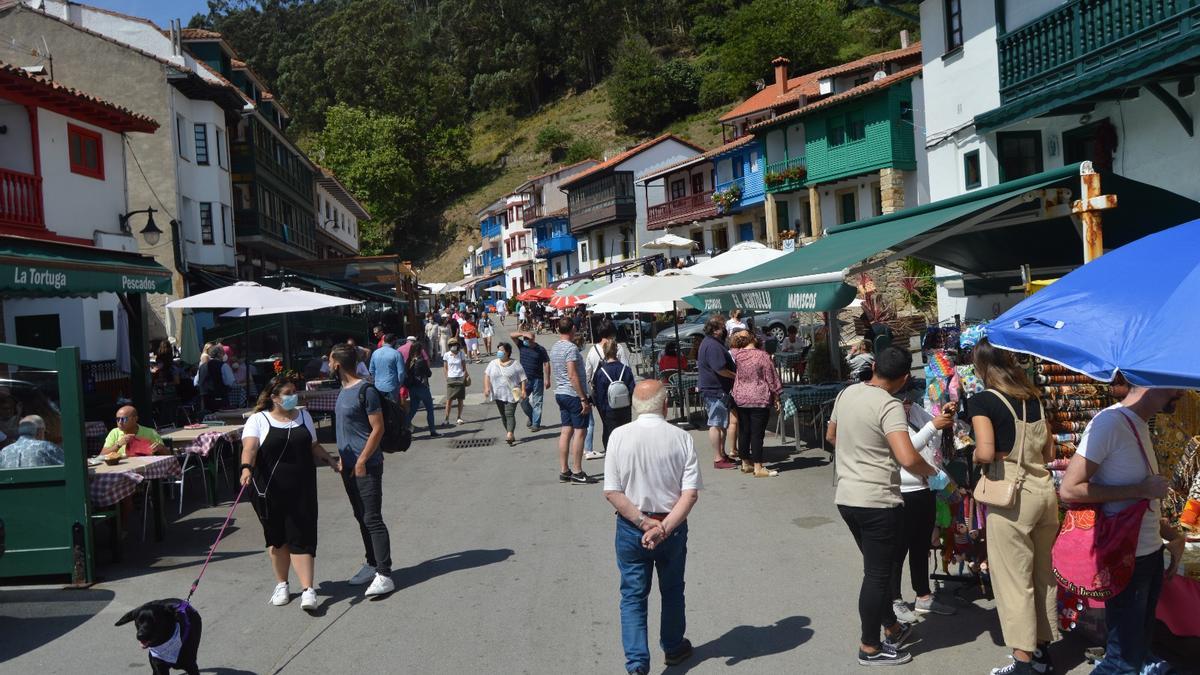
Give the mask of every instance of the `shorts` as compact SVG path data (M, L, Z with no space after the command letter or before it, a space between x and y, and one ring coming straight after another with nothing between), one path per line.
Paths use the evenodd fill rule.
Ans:
M469 352L477 351L479 342L478 338L466 338L466 347Z
M446 400L461 400L465 399L466 389L464 378L450 378L447 380L446 395Z
M703 398L708 417L707 422L707 426L712 427L727 428L729 421L729 411L724 402L724 396L712 396L705 394Z
M561 426L566 427L570 427L574 429L585 429L589 426L590 414L584 414L581 402L579 398L573 395L568 395L556 394L555 399L560 411Z

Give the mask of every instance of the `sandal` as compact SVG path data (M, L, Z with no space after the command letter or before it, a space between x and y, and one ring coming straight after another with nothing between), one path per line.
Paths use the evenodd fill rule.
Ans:
M774 477L778 475L778 471L764 468L759 470L754 470L753 474L755 478L762 477Z
M743 462L740 468L741 472L749 474L754 472L753 465L747 462Z

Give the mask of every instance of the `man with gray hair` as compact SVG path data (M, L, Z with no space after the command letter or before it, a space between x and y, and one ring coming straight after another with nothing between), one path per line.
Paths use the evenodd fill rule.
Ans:
M628 673L645 675L651 666L647 634L647 601L655 568L658 572L662 601L660 640L667 666L682 663L692 655L692 645L685 637L684 577L687 539L687 519L702 487L698 458L690 434L667 422L667 392L660 380L644 380L634 387L632 407L637 419L612 431L605 458L604 495L617 512L615 546L620 579L622 639Z
M64 453L61 447L45 439L45 423L42 417L37 415L30 415L21 419L18 426L19 439L0 450L0 468L5 469L47 466L60 466L64 464Z

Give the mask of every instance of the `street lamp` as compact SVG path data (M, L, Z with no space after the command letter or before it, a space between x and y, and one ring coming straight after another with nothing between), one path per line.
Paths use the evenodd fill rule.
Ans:
M156 210L149 206L147 209L132 211L119 216L119 222L122 230L126 232L131 231L128 221L132 216L143 213L147 213L147 220L145 226L140 232L149 246L153 246L157 245L163 232L156 225L153 218L153 214Z

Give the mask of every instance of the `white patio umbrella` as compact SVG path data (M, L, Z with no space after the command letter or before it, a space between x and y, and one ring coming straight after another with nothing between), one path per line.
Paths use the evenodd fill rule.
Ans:
M481 289L485 292L505 292L509 289L502 285L496 284L483 289Z
M712 277L722 277L746 270L785 255L784 251L773 249L753 240L737 244L724 253L708 259L686 268L682 271L691 274Z
M668 233L642 246L643 249L672 249L679 248L692 249L699 246L694 240Z
M363 301L347 299L330 295L308 291L293 287L286 287L278 290L285 296L286 304L275 307L240 308L220 315L224 317L231 317L240 318L248 316L258 316L308 311L333 307L363 304Z
M675 341L678 346L678 318L676 310L677 302L693 294L696 287L714 280L713 278L673 271L667 271L654 276L643 276L618 288L603 294L595 305L606 310L616 312L671 312L674 318ZM683 399L682 380L680 377L679 384L680 414L682 418L682 405ZM585 303L596 296L584 300Z

